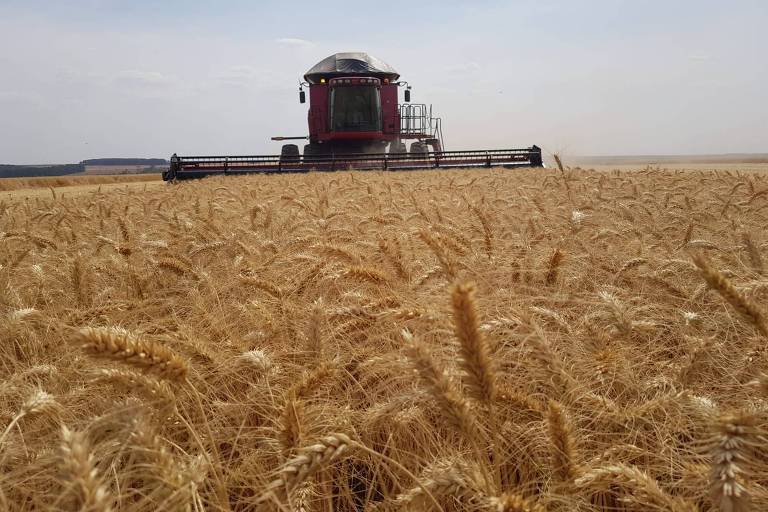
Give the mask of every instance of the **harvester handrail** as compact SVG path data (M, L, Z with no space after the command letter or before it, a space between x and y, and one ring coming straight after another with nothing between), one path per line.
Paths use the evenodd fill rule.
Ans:
M510 149L475 150L433 151L424 153L418 156L437 155L443 156L462 155L474 155L520 153L530 153L534 148L512 148ZM188 156L176 156L181 161L222 161L226 159L230 161L245 160L270 160L279 159L280 155L252 155ZM324 155L320 155L311 157L313 160L322 159L351 160L358 159L378 159L404 156L410 158L414 158L413 153L381 153L377 154L357 153L344 153L346 154Z
M542 165L540 149L536 145L526 148L475 150L436 151L420 153L391 153L369 154L360 153L335 155L265 155L183 156L173 155L168 170L163 176L166 180L193 178L217 174L272 173L285 173L319 171L358 170L380 170L385 171L429 169L434 168L521 167L525 166L538 167Z

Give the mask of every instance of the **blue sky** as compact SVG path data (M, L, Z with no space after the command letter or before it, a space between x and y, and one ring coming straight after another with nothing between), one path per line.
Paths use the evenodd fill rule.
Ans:
M768 35L768 1L625 1L621 0L440 2L139 1L106 0L72 1L0 0L0 163L72 162L87 158L121 156L167 157L171 153L274 153L280 144L268 141L271 135L305 135L307 107L297 102L297 81L312 64L337 51L367 51L392 64L413 86L413 101L431 103L443 118L447 149L511 147L539 144L548 151L569 154L643 154L768 152Z

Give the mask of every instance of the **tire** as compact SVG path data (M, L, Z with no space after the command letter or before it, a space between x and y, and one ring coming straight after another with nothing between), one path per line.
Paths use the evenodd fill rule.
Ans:
M298 146L295 144L286 144L281 147L280 162L281 164L290 163L299 163L300 157Z
M426 145L420 142L415 142L411 144L410 151L410 155L415 158L426 158L428 151L428 149Z
M323 149L320 145L316 144L308 144L304 146L303 155L303 162L308 163L315 163L321 160L324 155Z
M403 154L407 153L407 148L404 142L392 142L390 145L389 150L389 154Z

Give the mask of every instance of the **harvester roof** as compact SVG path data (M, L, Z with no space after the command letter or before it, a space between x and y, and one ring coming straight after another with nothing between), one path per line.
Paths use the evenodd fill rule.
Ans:
M397 80L400 76L398 72L388 64L375 57L363 52L348 52L344 53L337 53L326 58L321 61L314 66L304 75L304 79L310 84L319 83L321 78L330 78L336 76L348 76L361 75L370 76L383 79Z

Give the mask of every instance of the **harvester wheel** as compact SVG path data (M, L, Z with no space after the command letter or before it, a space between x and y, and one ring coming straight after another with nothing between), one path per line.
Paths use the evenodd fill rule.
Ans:
M294 144L286 144L281 147L280 164L289 163L299 163L300 157L298 146Z
M389 150L389 154L403 154L407 153L407 148L404 142L391 142Z
M417 158L425 158L428 152L428 149L426 145L420 142L415 142L411 144L410 151L411 156Z
M320 145L316 144L308 144L304 146L303 155L303 161L306 163L313 163L318 161L323 155L323 151Z

